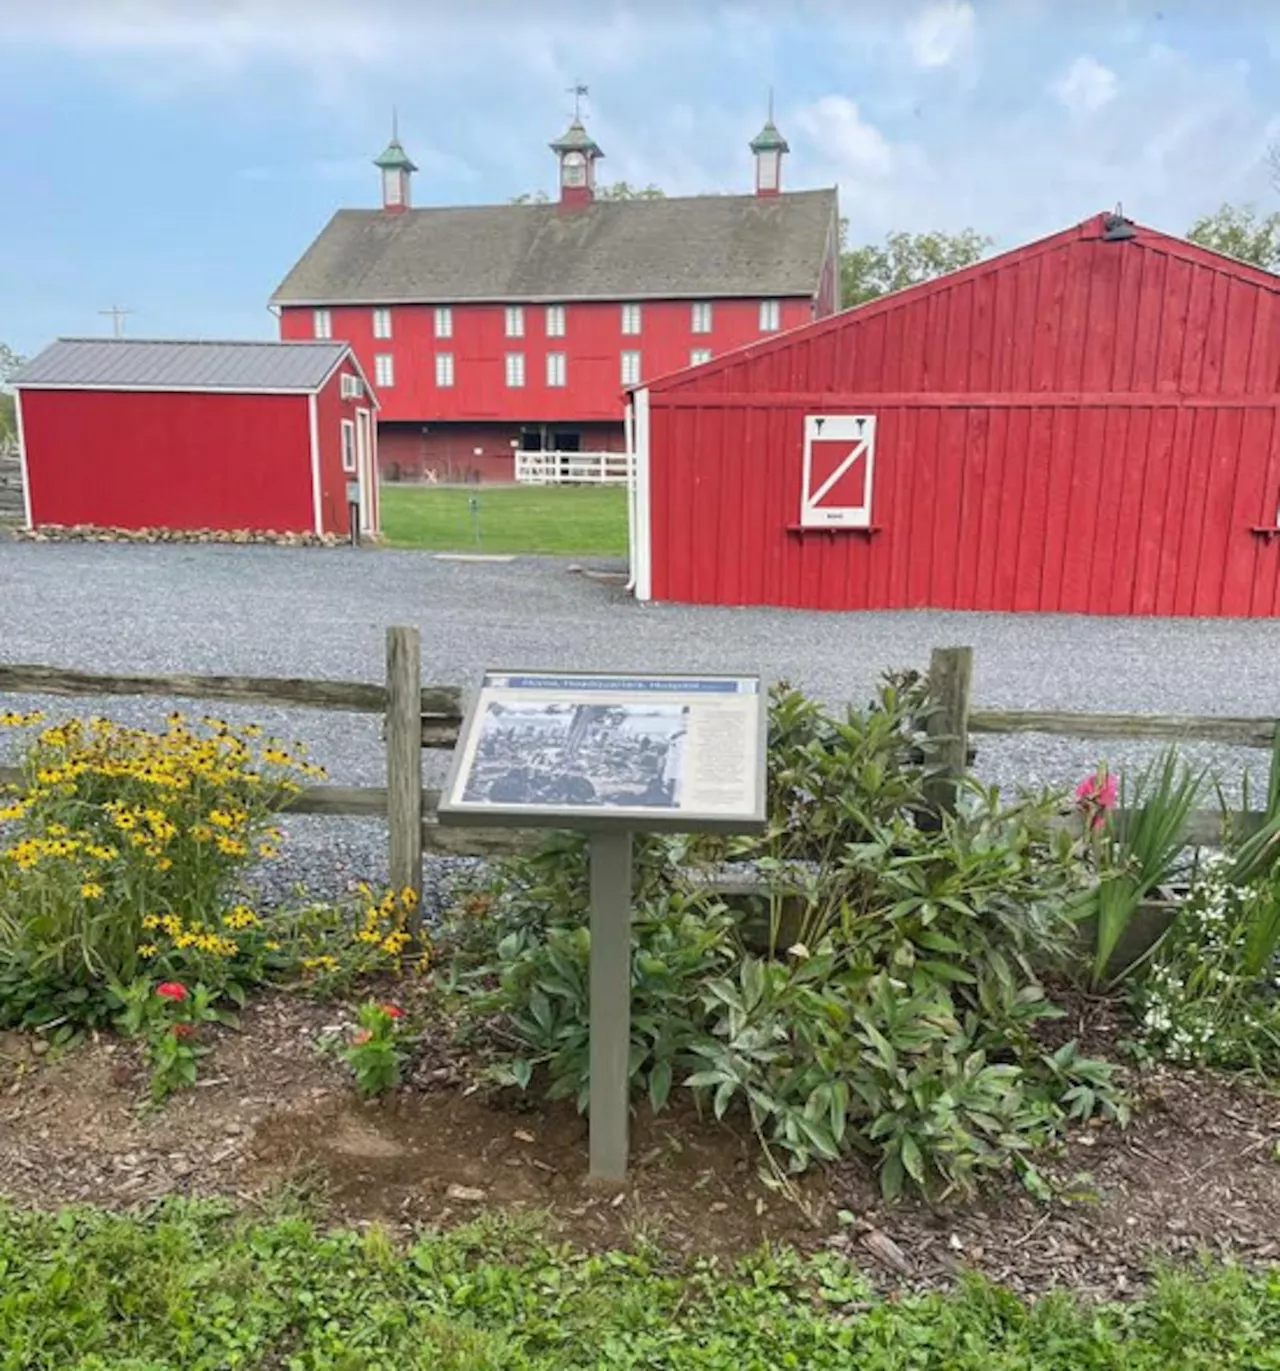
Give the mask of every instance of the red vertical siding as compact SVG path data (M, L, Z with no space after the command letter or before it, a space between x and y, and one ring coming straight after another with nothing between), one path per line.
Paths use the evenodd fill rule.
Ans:
M1148 229L1127 241L1105 241L1098 218L1042 242L739 353L651 387L652 581L655 598L845 609L929 606L1122 614L1269 615L1280 613L1280 537L1264 539L1254 527L1274 526L1280 501L1280 280ZM871 413L878 419L871 530L798 530L804 420L814 413Z
M131 392L23 389L21 400L33 520L38 524L89 524L126 528L309 530L313 527L308 396L293 395Z

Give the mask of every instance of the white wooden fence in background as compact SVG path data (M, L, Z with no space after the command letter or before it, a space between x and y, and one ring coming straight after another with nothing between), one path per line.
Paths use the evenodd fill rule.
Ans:
M535 484L556 484L575 483L624 485L630 480L631 458L627 452L593 452L517 451L515 455L515 478L518 483Z

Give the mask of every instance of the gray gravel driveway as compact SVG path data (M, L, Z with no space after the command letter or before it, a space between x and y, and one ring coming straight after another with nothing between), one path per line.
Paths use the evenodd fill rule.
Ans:
M787 679L829 702L866 699L884 669L925 665L935 645L970 644L976 649L975 703L991 706L1180 713L1280 715L1280 621L1134 619L937 612L831 613L636 604L616 586L573 573L560 559L521 558L508 563L447 562L423 553L205 545L35 544L0 540L0 659L112 672L208 672L381 680L386 625L416 624L423 634L424 682L471 685L486 666L614 670L744 670ZM357 715L217 708L235 720L253 717L289 738L305 738L336 783L378 783L383 771L377 721ZM372 821L292 820L290 873L320 885L344 884L352 875L378 877L383 867L381 825ZM1073 781L1102 755L1102 749L1065 739L1026 736L981 740L979 771L1005 785ZM171 701L115 699L82 704L129 723L153 723L172 707ZM1246 760L1261 772L1265 754L1191 749L1234 776ZM1149 750L1130 745L1105 749L1114 765L1135 765ZM67 709L69 702L7 698L0 706Z

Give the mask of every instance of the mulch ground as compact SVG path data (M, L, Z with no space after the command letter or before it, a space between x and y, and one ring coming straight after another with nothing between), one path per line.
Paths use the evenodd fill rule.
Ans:
M344 1010L276 994L252 1003L236 1032L222 1031L197 1086L156 1109L146 1108L145 1080L132 1046L106 1037L57 1055L29 1036L0 1033L0 1194L21 1205L48 1207L80 1201L122 1209L172 1194L226 1196L254 1206L284 1184L302 1188L333 1223L377 1223L405 1232L422 1223L450 1225L492 1208L545 1213L560 1236L584 1248L627 1245L644 1238L685 1254L736 1256L768 1240L845 1250L885 1290L946 1286L969 1267L1025 1293L1062 1285L1102 1299L1137 1293L1161 1260L1191 1260L1204 1252L1253 1264L1280 1259L1280 1099L1212 1076L1161 1069L1131 1080L1137 1114L1129 1129L1081 1128L1044 1168L1064 1197L1047 1206L1008 1186L992 1186L970 1204L933 1207L916 1201L884 1204L870 1172L856 1160L806 1178L793 1197L763 1185L749 1137L678 1107L655 1119L642 1107L633 1123L633 1176L621 1190L600 1190L585 1178L586 1126L570 1106L535 1106L476 1087L446 1044L427 1042L407 1085L384 1102L359 1101L341 1064L321 1044L351 1025Z

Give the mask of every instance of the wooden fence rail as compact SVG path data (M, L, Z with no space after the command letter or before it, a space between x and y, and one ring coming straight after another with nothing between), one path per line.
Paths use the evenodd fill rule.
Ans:
M417 628L388 628L386 680L378 684L331 680L185 675L104 675L43 666L0 664L0 693L78 696L149 696L383 714L387 784L383 786L313 786L281 801L281 809L296 814L387 818L389 832L389 872L395 885L419 885L423 851L488 857L526 850L540 839L538 830L442 827L436 818L441 794L421 783L421 749L453 748L462 722L462 690L454 686L421 685L421 643ZM1262 749L1272 749L1280 720L1223 716L1167 716L975 709L970 705L974 652L968 647L934 649L929 675L933 706L928 728L939 773L933 787L938 803L953 804L968 761L970 734L1045 733L1089 739L1139 739L1172 742L1203 741ZM1220 845L1225 818L1218 810L1195 810L1188 819L1187 842L1196 845ZM1237 814L1226 817L1234 832L1256 827L1257 815ZM0 784L22 783L20 768L0 766Z

